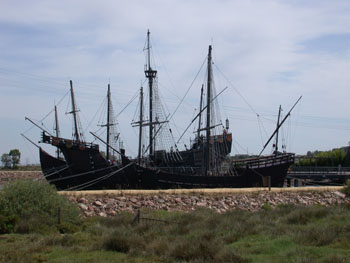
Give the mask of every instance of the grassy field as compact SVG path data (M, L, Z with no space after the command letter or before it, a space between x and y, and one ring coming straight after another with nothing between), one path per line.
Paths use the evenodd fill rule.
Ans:
M350 262L350 204L327 207L318 205L310 207L283 205L273 208L267 202L260 210L253 212L234 210L221 214L208 209L200 209L189 213L142 209L139 218L135 214L125 213L110 218L98 217L84 218L75 204L70 202L64 195L58 195L56 189L44 182L28 180L19 180L8 183L0 192L0 262L60 262L64 263L107 262L219 262L286 262L312 262L331 263ZM349 195L350 184L343 191Z
M90 218L82 220L78 228L65 234L54 231L8 234L0 235L0 262L180 262L327 262L331 263L344 262L350 262L350 208L345 206L339 206L328 208L319 206L308 207L283 206L273 209L267 205L263 209L257 212L233 211L223 214L217 214L209 210L203 209L190 213L159 211L142 210L140 223L132 225L135 215L126 213L112 218ZM150 218L164 221L145 220L141 218Z

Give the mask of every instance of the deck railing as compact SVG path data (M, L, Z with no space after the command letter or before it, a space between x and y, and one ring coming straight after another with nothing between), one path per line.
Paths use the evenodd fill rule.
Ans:
M296 156L292 153L284 153L286 154L273 155L256 158L237 160L233 160L232 162L232 166L237 167L244 167L253 168L251 169L257 168L273 166L279 164L290 163L290 164L294 163L295 157Z

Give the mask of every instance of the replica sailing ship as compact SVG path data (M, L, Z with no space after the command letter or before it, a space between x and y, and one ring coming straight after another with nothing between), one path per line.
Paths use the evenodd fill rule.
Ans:
M106 145L106 158L101 155L98 144L87 143L83 140L79 130L77 112L72 81L70 82L72 111L74 127L74 139L65 139L60 137L57 121L55 136L31 121L35 125L42 129L42 142L57 147L57 157L52 156L39 147L40 160L43 173L48 182L55 185L59 190L134 188L150 189L169 188L190 188L241 187L267 186L269 180L271 186L282 186L289 166L294 163L294 153L280 153L277 147L272 155L236 161L231 161L228 157L231 151L232 141L232 135L229 131L228 119L225 127L220 123L214 123L219 120L213 117L215 100L221 93L216 95L213 86L212 59L212 46L208 48L206 82L202 87L199 112L192 122L198 119L199 123L195 139L191 144L189 149L179 150L176 143L169 148L162 148L161 134L172 131L167 127L169 120L161 114L162 107L158 104L157 71L151 67L150 54L150 34L148 30L147 37L147 64L145 70L145 75L148 80L149 96L149 113L148 120L144 120L143 95L143 87L140 91L140 109L139 120L132 124L139 127L139 145L137 158L133 159L126 157L124 149L117 149L111 145L109 128L113 126L110 117L110 89L108 85L107 128L107 137L106 142L93 133L95 137ZM110 150L119 153L123 163L117 165L111 164L109 154ZM274 136L278 137L278 131L293 109L295 104L282 121L277 123L276 129L264 148L265 148ZM145 127L148 128L148 145L142 144ZM202 116L205 112L205 127L202 127ZM206 99L203 100L204 86L206 90ZM172 134L168 134L167 139L171 138ZM58 155L62 152L64 159Z
M147 63L145 71L145 75L148 80L149 92L149 122L143 120L143 88L140 92L140 120L133 123L139 127L139 149L138 158L132 161L123 156L123 165L130 165L126 170L126 174L132 174L138 178L139 187L146 188L188 188L239 187L268 186L282 186L289 166L294 163L294 153L279 153L277 147L272 155L237 161L229 163L229 167L223 168L223 162L230 153L232 144L232 134L228 132L228 121L225 129L221 124L214 123L212 115L213 111L212 106L216 98L213 88L212 57L212 49L210 45L207 60L206 105L202 107L203 87L202 85L200 110L193 122L198 116L199 124L196 137L190 148L183 151L177 150L177 145L169 151L163 149L155 150L156 145L155 141L156 135L163 131L168 119L161 120L159 115L153 118L155 101L158 97L151 95L156 91L154 87L157 77L157 71L152 69L150 61L150 39L148 30L147 39ZM141 143L142 127L148 127L149 133L148 157L144 159ZM278 121L276 130L265 145L264 149L275 135L278 139L278 131L289 115L295 104L282 121ZM206 110L206 126L201 129L201 115ZM219 127L223 129L215 134Z
M112 120L112 116L111 112L112 108L111 100L110 85L108 85L107 100L107 121L105 125L107 132L107 139L106 156L104 157L99 150L99 145L85 142L80 128L72 81L70 81L70 88L72 111L74 127L73 131L73 139L68 139L60 137L58 125L57 110L55 106L55 125L56 137L28 118L25 118L42 130L42 134L41 143L49 144L57 148L57 157L52 156L30 140L35 145L39 148L40 161L43 174L47 181L51 184L55 185L58 190L102 189L114 189L121 185L128 185L128 180L123 172L123 168L115 162L115 158L110 157L111 150L109 145L112 145L111 140L111 129L115 124ZM64 158L59 157L61 152ZM120 153L118 150L114 149L113 151Z

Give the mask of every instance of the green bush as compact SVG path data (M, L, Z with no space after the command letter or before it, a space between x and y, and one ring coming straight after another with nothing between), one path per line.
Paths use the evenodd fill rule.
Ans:
M18 180L10 183L3 188L0 192L0 233L18 232L21 233L38 232L55 231L60 230L61 232L68 231L75 229L74 225L78 225L81 219L79 209L72 203L67 200L64 196L58 195L54 187L42 181L22 180ZM60 218L61 224L58 224L58 219L60 213Z
M106 250L115 251L119 252L126 253L129 251L131 246L129 238L127 235L116 231L115 231L109 235L105 238L103 242L103 246Z
M347 180L345 185L342 190L343 193L348 197L350 197L350 180Z
M287 215L285 219L285 223L289 224L300 225L304 225L314 220L317 220L326 217L330 212L330 211L327 207L319 206L314 206L312 207L297 207Z

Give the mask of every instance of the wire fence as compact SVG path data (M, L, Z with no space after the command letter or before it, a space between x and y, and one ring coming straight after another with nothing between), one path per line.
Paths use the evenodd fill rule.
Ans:
M166 220L150 218L141 216L141 211L139 210L137 210L137 212L132 222L131 223L132 226L135 226L141 223L142 221L148 223L154 223L171 224L179 224L181 223L177 222Z

